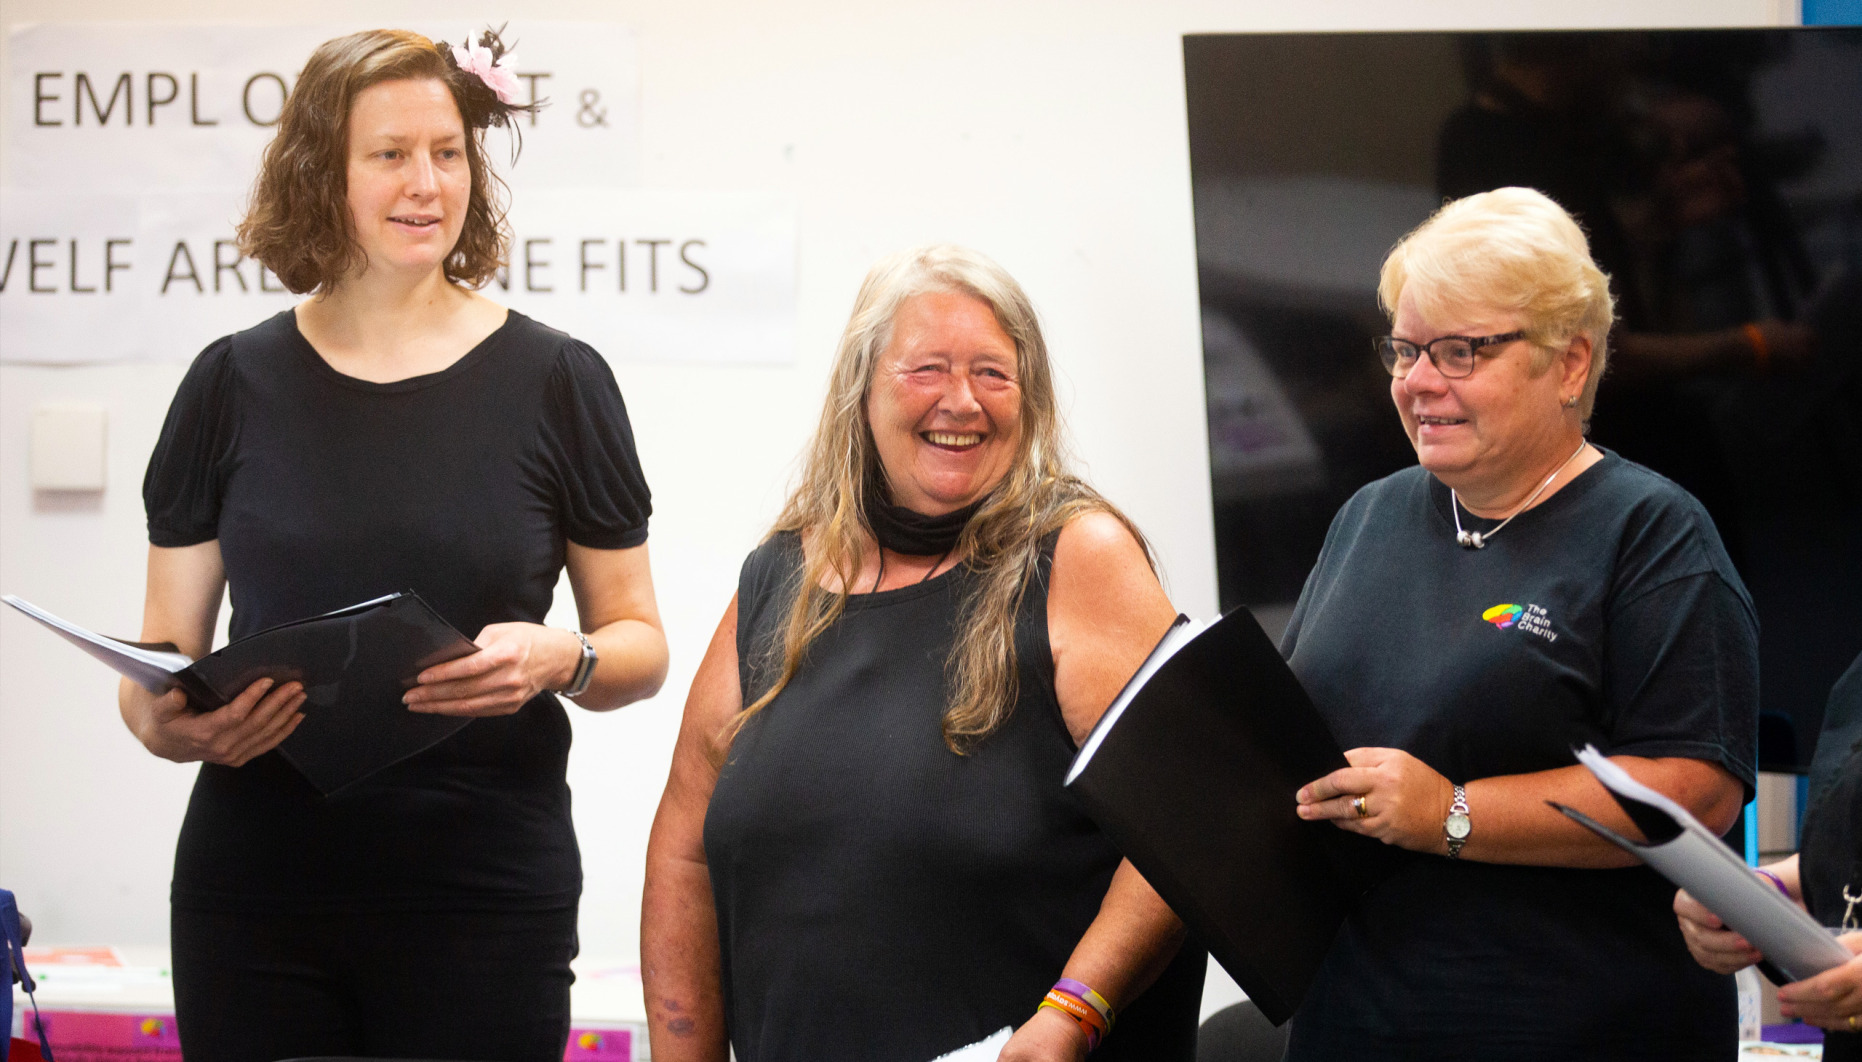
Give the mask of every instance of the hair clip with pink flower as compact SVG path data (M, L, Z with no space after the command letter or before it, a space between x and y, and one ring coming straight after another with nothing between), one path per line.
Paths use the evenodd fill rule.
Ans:
M493 126L516 128L512 121L513 114L536 112L546 101L520 102L522 89L515 71L515 54L508 51L501 38L503 27L497 30L487 29L475 42L469 39L461 45L448 46L445 42L436 42L439 49L459 72L468 76L455 82L463 96L462 115L471 127L482 128Z
M511 69L515 62L515 54L507 54L500 60L489 47L483 44L469 42L465 45L452 46L451 51L456 63L462 71L475 75L507 105L518 104L519 80Z

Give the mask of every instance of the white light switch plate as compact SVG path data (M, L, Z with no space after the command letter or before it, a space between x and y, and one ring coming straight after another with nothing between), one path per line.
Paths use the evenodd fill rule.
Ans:
M30 483L34 490L74 491L102 491L106 486L107 412L101 405L75 403L42 404L34 409L30 441Z

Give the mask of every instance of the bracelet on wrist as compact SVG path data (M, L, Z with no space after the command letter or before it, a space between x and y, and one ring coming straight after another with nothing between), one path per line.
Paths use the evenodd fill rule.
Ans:
M1754 873L1769 880L1787 899L1794 899L1790 890L1781 877L1774 872L1764 868L1755 868Z
M1070 978L1062 978L1054 984L1055 989L1075 996L1095 1009L1102 1017L1107 1033L1111 1031L1115 1018L1112 1006L1103 996L1084 983Z
M585 693L591 683L598 661L597 654L587 637L579 631L571 631L581 645L581 657L568 685L560 689L552 691L568 697L577 697Z
M1110 1008L1098 994L1082 984L1065 979L1050 990L1036 1009L1052 1009L1072 1019L1086 1036L1088 1052L1094 1050L1110 1030ZM1091 995L1091 1001L1079 992L1062 985L1076 986Z

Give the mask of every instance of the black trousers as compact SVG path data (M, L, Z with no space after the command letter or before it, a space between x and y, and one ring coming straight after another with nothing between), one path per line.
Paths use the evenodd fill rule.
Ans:
M170 917L177 1028L186 1062L270 1062L312 1055L501 1062L562 1062L569 1029L570 961L576 953L576 910L572 908L546 911L454 911L248 914L174 910Z

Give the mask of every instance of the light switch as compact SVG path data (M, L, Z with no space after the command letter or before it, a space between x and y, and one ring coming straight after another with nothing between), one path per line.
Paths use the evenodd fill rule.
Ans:
M106 483L106 459L107 413L102 406L92 404L59 403L38 405L33 412L29 452L31 487L36 490L73 491L103 491Z

